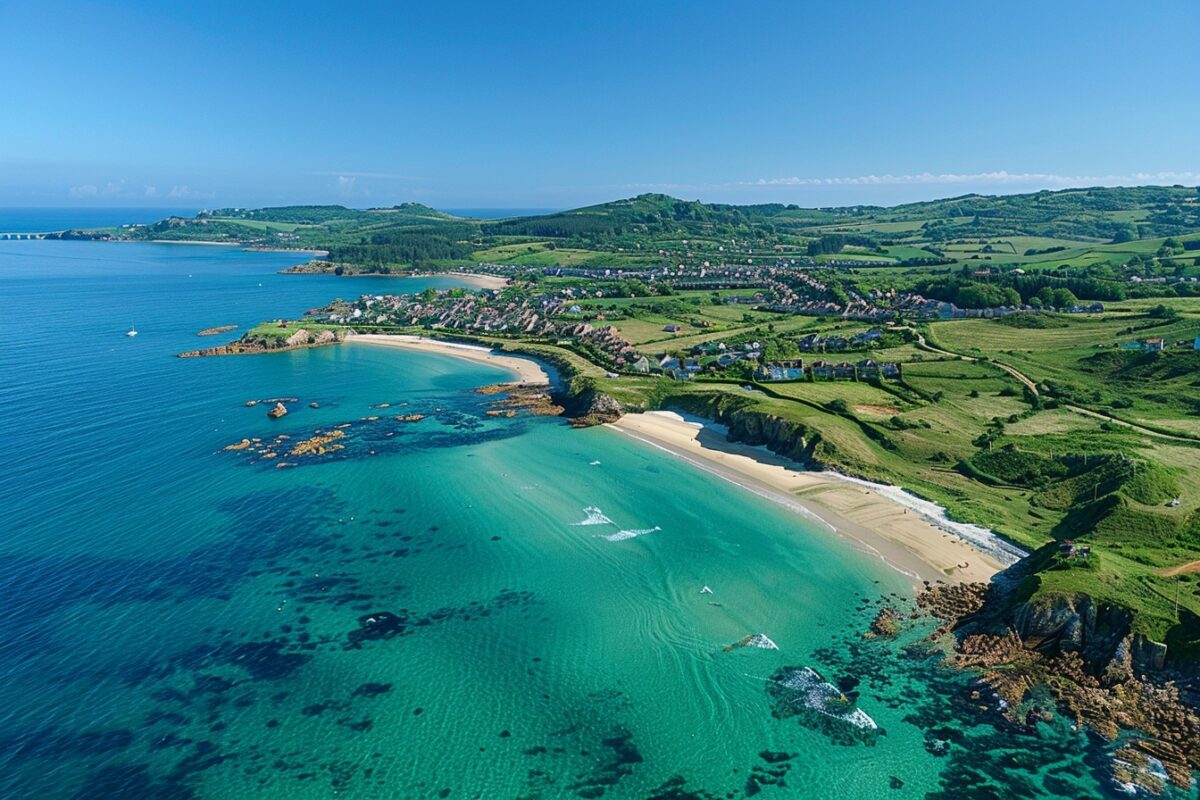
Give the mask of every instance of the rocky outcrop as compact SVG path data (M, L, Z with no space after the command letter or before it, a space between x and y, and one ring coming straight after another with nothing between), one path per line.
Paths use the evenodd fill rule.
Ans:
M614 397L590 387L579 393L565 398L563 404L564 411L567 415L572 426L578 428L588 427L617 421L626 411Z
M1181 788L1190 787L1193 771L1200 768L1200 718L1176 685L1161 672L1167 647L1130 632L1131 613L1099 603L1084 594L1038 597L1009 604L995 583L928 588L918 596L917 606L943 623L930 639L938 640L954 629L949 664L975 671L1002 699L1001 711L1011 723L1030 728L1046 717L1036 700L1048 690L1060 712L1105 739L1114 740L1124 731L1138 732L1118 753L1112 769L1113 780L1123 791L1137 786L1153 794L1162 791L1167 780ZM1162 765L1151 777L1144 768L1147 756Z
M1050 597L1040 597L1015 605L1011 614L1012 625L1028 646L1045 653L1078 652L1089 671L1107 685L1123 682L1135 676L1162 670L1166 660L1167 646L1131 631L1132 614L1126 609L1096 603L1088 595L1059 595Z
M865 634L868 638L877 637L893 638L899 633L902 621L900 615L893 609L889 607L883 607L871 622L869 632Z
M252 336L248 334L237 340L225 345L197 350L186 351L177 355L181 358L268 353L329 345L343 340L347 334L344 330L325 329L320 331L310 331L303 328L298 328L286 337L276 336Z
M489 403L490 408L484 415L494 417L513 417L520 413L547 416L556 416L563 413L563 408L555 403L544 385L536 384L519 384L498 384L480 387L475 390L479 394L494 395L499 398Z
M335 262L322 259L315 259L280 270L280 274L355 274L368 271L366 268L352 264Z
M344 445L339 443L338 440L344 438L345 434L343 429L335 429L327 432L316 432L312 437L296 442L288 453L289 457L296 457L312 455L326 455L335 451L344 449Z
M198 332L196 335L202 337L214 335L231 331L237 329L238 325L222 325L204 329Z
M288 410L283 403L276 403L274 407L267 412L268 417L275 419L281 418L287 414Z

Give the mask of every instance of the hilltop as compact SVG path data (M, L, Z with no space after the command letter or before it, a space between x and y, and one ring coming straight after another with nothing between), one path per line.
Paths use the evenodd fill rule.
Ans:
M484 220L459 217L413 202L387 208L353 209L340 206L295 206L259 209L228 208L204 211L193 218L174 217L153 224L92 232L98 238L225 241L256 246L322 250L351 272L465 267L480 262L534 266L649 267L691 262L760 264L765 259L781 258L816 266L831 265L849 268L907 267L906 286L940 266L1035 271L1073 269L1099 271L1159 257L1170 270L1194 266L1200 223L1200 194L1195 187L1147 187L1074 189L999 196L972 195L887 207L804 208L788 204L727 205L649 194L546 215Z

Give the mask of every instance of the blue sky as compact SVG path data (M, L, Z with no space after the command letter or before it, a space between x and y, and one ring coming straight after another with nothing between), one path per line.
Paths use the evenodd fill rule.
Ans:
M808 205L892 203L972 192L1000 193L1090 184L1200 183L1200 4L1192 0L1057 2L673 2L535 3L501 3L4 3L0 75L6 75L0 124L0 206L253 206L296 203L383 205L412 200L442 207L568 207L651 191L722 202L792 202Z

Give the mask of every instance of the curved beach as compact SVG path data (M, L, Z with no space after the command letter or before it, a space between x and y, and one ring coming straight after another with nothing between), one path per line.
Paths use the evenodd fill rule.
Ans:
M347 337L346 342L356 342L383 345L405 349L451 356L475 362L501 367L516 372L521 383L531 385L549 385L549 377L545 370L535 360L510 355L500 354L487 347L439 340L410 335L368 334Z
M818 472L797 471L793 463L762 448L727 441L725 437L704 424L688 421L674 412L655 411L626 415L609 427L678 456L705 470L772 501L820 520L839 534L853 541L857 546L918 581L972 582L986 581L1015 560L1015 554L982 551L924 511L883 495L871 485Z
M853 542L858 548L919 582L963 582L986 581L1017 559L1019 552L1003 546L982 549L934 515L934 508L914 498L912 504L901 502L886 489L828 473L798 471L790 461L763 448L730 442L710 425L687 421L675 412L655 411L626 415L609 427L674 455L769 500L817 520ZM364 342L449 356L508 369L518 374L521 384L548 385L548 373L534 360L497 353L486 347L408 335L366 334L347 338L347 342Z

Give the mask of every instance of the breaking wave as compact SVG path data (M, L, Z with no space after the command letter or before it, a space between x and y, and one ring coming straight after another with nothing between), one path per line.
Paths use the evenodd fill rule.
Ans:
M616 533L603 537L610 542L616 542L635 538L661 530L660 526L652 527L654 528L621 530Z
M573 525L579 526L610 525L614 524L611 519L604 515L600 508L594 506L590 506L583 509L586 515L585 519L579 522L573 523Z

